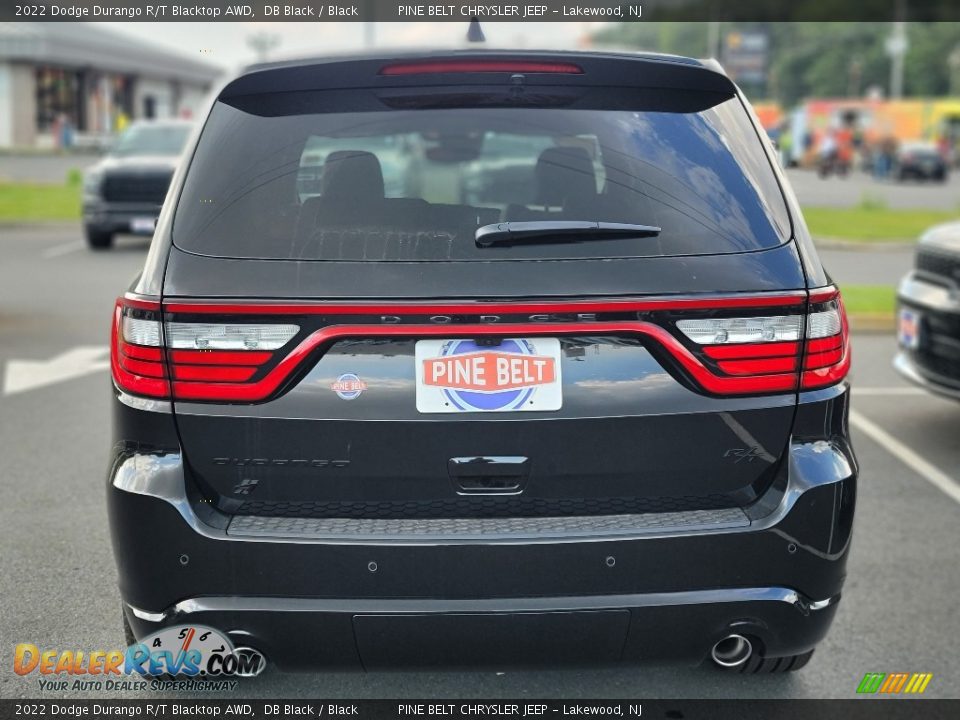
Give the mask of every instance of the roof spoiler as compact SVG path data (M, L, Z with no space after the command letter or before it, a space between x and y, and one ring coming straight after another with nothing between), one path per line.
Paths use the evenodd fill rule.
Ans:
M524 73L526 86L551 85L658 89L664 88L734 95L735 86L714 61L707 64L692 59L668 56L632 54L514 51L470 50L372 56L319 58L254 66L224 86L219 95L222 100L244 96L281 92L465 85L492 85L507 81L514 74L508 69L511 61L525 67L534 64L574 64L582 68L582 73ZM491 69L462 72L385 73L384 69L397 64L409 65L423 62L437 66L446 63L452 68L493 63Z

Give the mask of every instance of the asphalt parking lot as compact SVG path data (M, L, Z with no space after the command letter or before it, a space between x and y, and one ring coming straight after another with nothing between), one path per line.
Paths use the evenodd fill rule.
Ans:
M788 676L743 677L699 669L669 667L509 673L412 673L289 675L271 671L243 683L236 697L442 697L851 698L865 672L931 672L934 676L924 697L960 697L960 605L960 536L960 404L929 396L900 380L890 367L895 341L885 335L859 335L854 338L854 413L851 419L861 470L859 507L847 585L832 632L804 671ZM115 570L110 550L103 492L109 436L107 349L112 302L144 262L144 241L124 238L113 252L92 254L82 246L78 227L0 228L0 369L5 383L0 399L0 433L5 470L0 488L0 571L4 589L0 612L0 697L56 697L39 691L35 675L24 679L11 672L14 644L27 641L51 649L115 649L122 645Z
M831 176L825 179L819 178L813 169L790 168L786 173L797 196L805 206L828 207L853 207L868 199L893 209L911 209L956 210L958 194L960 187L960 173L953 171L944 183L908 181L879 181L867 173L857 170L844 177Z

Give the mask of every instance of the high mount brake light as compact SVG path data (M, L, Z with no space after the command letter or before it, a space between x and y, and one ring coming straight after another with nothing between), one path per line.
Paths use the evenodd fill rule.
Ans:
M842 381L850 367L848 330L840 296L835 287L804 293L658 298L630 301L471 304L377 305L234 303L169 303L162 308L178 320L162 323L160 303L124 298L117 301L111 351L113 375L117 388L136 395L182 400L249 403L264 401L275 395L308 358L328 344L344 338L387 338L575 335L637 336L659 350L701 390L719 396L790 392L826 387ZM505 315L545 311L558 314L556 322L509 321L492 325L479 322L480 315L493 309ZM439 315L460 317L459 321L444 326L418 322L383 325L361 319L365 315L400 317ZM298 323L272 321L278 317L325 316L325 324L304 336ZM569 322L560 318L590 311L598 320ZM743 309L743 317L701 317L713 313L736 313ZM201 315L206 322L183 322L183 314ZM248 322L257 316L271 315L270 322ZM669 329L670 321L658 313L672 314L676 331ZM690 312L694 317L675 317Z
M572 63L558 62L526 61L463 60L445 60L441 61L427 61L389 64L380 69L379 74L385 76L455 73L515 73L546 74L583 74L583 69L578 65Z

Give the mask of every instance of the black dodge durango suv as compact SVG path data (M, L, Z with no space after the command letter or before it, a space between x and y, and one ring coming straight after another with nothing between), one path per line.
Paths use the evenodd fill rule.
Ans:
M848 432L850 348L841 299L813 249L802 215L746 100L716 64L665 56L600 53L452 51L401 56L319 59L254 66L222 88L174 179L143 272L116 304L112 341L114 440L108 483L109 511L128 641L182 625L211 627L283 669L464 665L490 667L656 661L707 662L744 672L790 671L804 666L837 612L851 537L858 471Z

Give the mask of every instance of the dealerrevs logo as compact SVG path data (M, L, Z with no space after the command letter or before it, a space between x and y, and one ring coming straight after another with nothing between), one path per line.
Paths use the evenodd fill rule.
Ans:
M69 675L100 676L128 676L137 675L146 677L171 676L188 678L253 676L259 674L265 668L265 659L256 650L235 647L228 637L213 628L195 625L168 627L122 650L95 651L40 649L36 644L22 643L16 646L14 656L14 670L16 674L24 676L36 673L43 676Z

